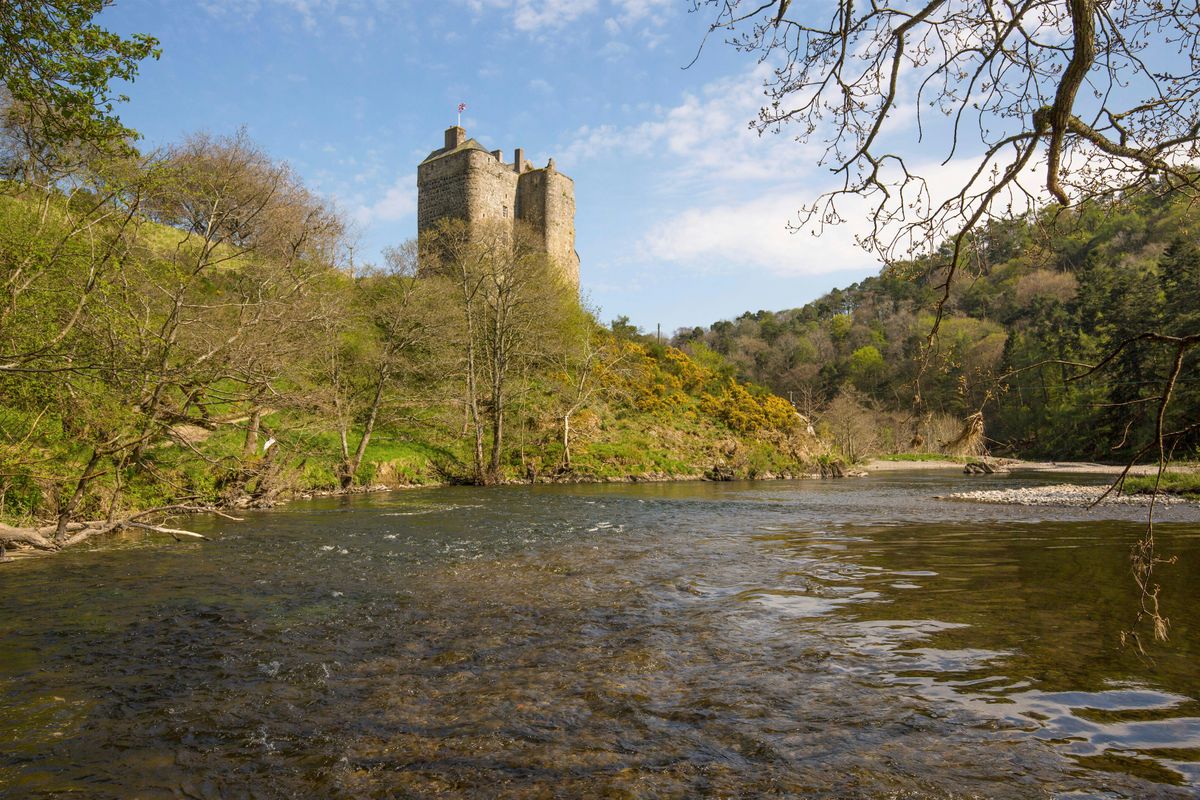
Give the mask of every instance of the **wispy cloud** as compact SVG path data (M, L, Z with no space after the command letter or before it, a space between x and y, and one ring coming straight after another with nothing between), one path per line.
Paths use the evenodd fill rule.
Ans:
M663 15L674 0L613 0L613 4L618 10L617 21L623 25L630 25L634 23L645 22L651 24L660 24L663 20Z
M365 2L361 0L201 0L200 7L211 16L218 18L229 16L244 19L251 19L268 9L278 9L291 14L298 18L303 28L310 33L320 33L325 29L324 22L330 19L349 35L356 38L374 31L376 24L376 12L386 9L385 5Z
M855 245L854 235L866 233L869 226L864 216L857 222L826 229L818 237L807 231L791 232L786 223L795 217L802 199L794 192L778 190L764 196L742 202L690 207L653 225L638 243L639 256L677 265L692 271L726 272L733 270L781 275L819 275L843 270L870 267L875 261Z
M399 178L375 200L355 204L349 212L354 223L364 230L380 222L398 222L406 219L414 214L417 206L416 174L409 174Z
M674 105L655 107L639 121L621 125L606 123L579 128L558 153L564 170L587 169L613 161L630 162L657 187L657 206L672 209L647 225L626 259L659 261L697 272L739 270L780 275L818 275L845 270L870 268L876 261L857 242L873 233L874 205L859 197L843 197L837 204L842 223L797 232L791 227L801 219L801 211L840 183L820 162L825 148L819 143L802 143L786 133L760 135L750 124L765 101L762 85L771 74L769 64L760 64L743 74L718 80L683 95ZM913 145L910 167L928 180L928 200L939 204L967 179L976 165L968 158L941 165ZM913 123L911 112L887 121L894 133ZM906 239L905 246L926 246ZM899 227L882 232L890 238Z
M687 93L675 106L655 108L651 119L625 126L605 124L581 127L561 151L561 161L567 166L617 153L629 156L654 157L656 168L666 171L674 182L684 181L716 186L731 182L778 181L782 175L795 176L813 171L821 153L816 147L798 144L791 136L770 134L760 135L748 126L763 103L762 83L769 70L768 65L760 65L746 74L713 82L695 92Z
M798 231L795 227L802 207L816 202L821 194L836 187L829 178L803 186L756 184L750 196L718 204L692 203L653 224L639 240L637 254L694 271L724 272L733 269L792 276L819 275L849 269L865 269L878 263L858 242L874 235L875 201L854 195L842 196L837 201L838 224L821 225L818 219ZM926 180L929 203L936 207L959 191L978 167L969 157L947 163L915 159L909 166ZM895 241L898 255L936 245L943 234L935 234L935 240L913 239L898 220L878 230L882 245ZM1005 203L1012 202L1011 212L1022 213L1027 207L1027 197L1006 195L997 202L996 211L1003 211ZM1032 164L1024 174L1031 177L1038 167Z
M595 12L600 0L466 0L467 6L477 13L492 9L497 9L511 14L511 22L516 29L525 32L535 32L558 29L570 24L578 19Z
M477 14L490 10L498 10L508 14L512 25L519 31L536 34L545 31L559 30L584 18L597 14L604 14L606 28L614 34L626 27L635 25L654 26L661 24L664 12L676 0L465 0L467 6Z

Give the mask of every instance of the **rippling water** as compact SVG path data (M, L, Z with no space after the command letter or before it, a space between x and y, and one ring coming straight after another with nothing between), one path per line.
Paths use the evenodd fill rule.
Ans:
M1162 569L1164 608L1172 620L1172 640L1143 659L1117 643L1135 608L1126 550L1142 526L1137 508L1093 512L984 506L931 499L960 489L1062 481L1060 476L973 479L913 473L831 482L440 489L296 504L237 522L191 520L216 541L181 545L137 540L6 567L0 575L0 797L129 798L514 796L693 797L697 796L1174 798L1200 795L1200 513L1170 509L1159 529L1160 549L1180 561Z

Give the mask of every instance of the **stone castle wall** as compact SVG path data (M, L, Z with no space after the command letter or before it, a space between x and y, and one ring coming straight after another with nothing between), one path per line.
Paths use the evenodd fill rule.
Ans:
M544 169L533 169L525 160L521 149L516 150L513 164L503 163L501 151L487 151L474 140L468 140L462 128L452 128L446 131L445 146L429 155L418 167L418 231L425 231L447 216L473 223L520 220L530 226L547 252L574 286L579 287L579 261L574 242L574 185L572 180L555 169L552 160Z
M545 250L566 273L571 282L577 286L579 279L579 259L575 249L574 230L574 185L572 179L555 170L552 162L546 168L528 171L521 175L517 191L517 217L528 224L538 235Z

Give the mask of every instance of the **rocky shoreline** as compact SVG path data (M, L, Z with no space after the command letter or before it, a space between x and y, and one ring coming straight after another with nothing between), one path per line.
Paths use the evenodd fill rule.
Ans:
M1156 499L1147 494L1128 495L1112 492L1105 496L1108 486L1084 486L1069 484L1059 484L1047 486L969 491L940 496L936 499L998 504L1033 506L1088 507L1099 502L1106 505L1149 506L1153 500L1157 505L1171 505L1194 502L1175 496L1160 494Z

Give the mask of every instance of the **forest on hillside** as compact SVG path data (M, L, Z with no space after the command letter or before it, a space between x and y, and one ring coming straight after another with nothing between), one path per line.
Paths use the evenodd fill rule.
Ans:
M692 353L712 351L728 359L741 379L758 382L793 400L801 411L820 421L852 455L875 451L935 450L956 433L955 422L981 411L988 450L997 455L1121 462L1138 456L1146 460L1173 351L1139 335L1148 330L1180 336L1200 324L1200 212L1191 198L1176 194L1141 193L989 223L970 239L967 272L954 280L934 344L927 346L943 279L927 260L896 265L845 289L835 290L798 309L747 312L736 319L676 332L674 344ZM1196 458L1200 439L1200 351L1186 352L1164 425L1175 459Z
M530 235L446 221L422 239L399 243L376 265L353 260L353 239L337 209L308 190L295 173L244 136L196 134L159 151L141 152L124 140L103 147L81 139L54 140L31 108L10 99L0 110L0 540L54 550L107 530L148 525L148 513L263 504L301 492L438 482L493 484L513 481L638 479L793 474L808 469L824 451L788 402L668 347L621 338L597 323Z

